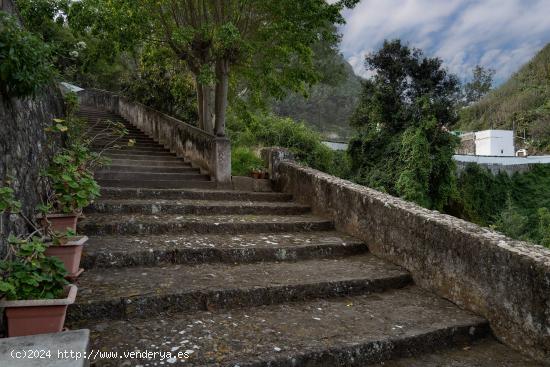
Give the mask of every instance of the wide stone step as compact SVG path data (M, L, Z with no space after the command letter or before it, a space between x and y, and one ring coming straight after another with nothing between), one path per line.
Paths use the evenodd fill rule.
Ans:
M448 302L416 287L409 287L378 294L236 309L227 311L205 311L188 314L168 314L144 320L112 321L83 324L91 329L92 340L90 349L114 351L121 353L129 348L142 351L149 350L176 353L180 351L190 357L177 363L190 366L291 367L318 367L353 366L360 367L386 360L434 351L463 342L482 338L489 333L488 323L481 318L463 310ZM160 361L135 358L126 362L122 359L97 361L97 366L145 365ZM177 362L177 358L164 361L166 365Z
M79 222L79 232L88 235L104 235L108 234L127 235L165 234L216 233L236 234L243 233L254 233L283 231L287 232L296 231L312 231L333 229L333 223L328 220L309 215L284 216L256 215L216 215L212 216L182 215L150 215L128 214L120 215L90 214Z
M514 351L509 347L502 344L490 337L469 343L461 344L454 347L441 350L436 352L424 354L412 357L382 362L369 365L370 366L399 367L458 367L544 367L544 365L536 362Z
M209 181L210 179L209 175L204 175L197 172L173 173L166 173L124 172L95 172L94 177L98 180L102 180L106 179L113 180L134 180L139 181L143 180L160 181Z
M230 265L226 264L174 265L159 267L143 267L111 269L107 272L101 269L88 271L79 278L79 297L74 307L70 308L70 318L74 320L120 319L149 317L164 312L186 312L200 310L255 306L305 300L321 297L333 297L357 295L403 287L411 283L411 276L401 268L388 264L370 254L337 259L320 259L295 262L279 262Z
M290 194L274 192L249 192L245 191L190 189L185 190L179 189L151 189L129 188L117 188L105 186L101 188L101 197L104 199L167 199L209 200L223 200L244 201L246 200L283 202L293 200Z
M152 158L154 157L158 157L162 159L166 157L170 158L172 157L176 158L175 154L163 149L154 149L154 147L148 147L138 146L134 148L126 147L122 146L121 149L111 150L105 153L108 157L117 157L122 155L143 156Z
M135 266L153 266L161 264L237 263L243 264L264 261L293 261L354 255L368 252L367 246L355 238L331 231L321 232L291 232L230 235L222 234L202 234L139 236L91 236L85 248L85 252L80 265L86 269Z
M126 136L119 137L118 140L123 141L125 141L134 140L136 144L140 144L144 146L151 145L161 146L159 144L152 139L148 137L144 136L138 137L131 137L124 135ZM111 141L113 140L109 138L103 138L103 136L100 138L96 139L99 144ZM117 138L113 136L112 138Z
M103 167L95 172L99 173L120 172L152 173L189 173L193 172L197 173L201 172L199 168L193 168L191 165L182 163L179 167L146 166L142 165L115 165L113 164Z
M156 153L162 153L159 155L166 156L175 156L167 150L161 147L157 147L135 146L130 146L118 144L121 146L110 150L115 151L120 153L136 155L144 155L148 156L157 155ZM102 150L104 146L98 145L92 145L92 150L97 151Z
M191 165L180 158L171 158L155 159L151 158L144 161L144 159L121 159L114 156L110 156L111 165L116 166L136 166L159 167L188 167Z
M195 188L214 189L217 187L217 183L213 181L209 181L202 179L180 181L178 180L135 180L137 179L125 180L101 179L97 182L103 187L137 188L164 189L186 189Z
M292 215L305 214L310 212L310 207L290 202L273 202L243 201L242 202L232 201L191 200L108 200L103 199L93 204L86 209L86 212L93 213L105 213L109 214L126 213L149 214L187 214L202 215L235 214L259 214L282 215ZM108 173L116 177L120 173Z
M144 155L134 154L131 152L113 151L109 151L105 153L105 157L106 156L113 159L136 160L145 161L177 162L182 161L183 163L183 159L175 156L174 154L156 154Z

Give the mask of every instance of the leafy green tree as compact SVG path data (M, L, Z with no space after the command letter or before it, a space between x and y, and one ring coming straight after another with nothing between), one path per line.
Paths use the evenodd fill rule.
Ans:
M296 86L315 79L311 47L320 38L337 38L327 24L342 23L344 18L339 14L343 7L354 5L358 0L342 0L332 4L322 0L284 0L276 1L254 0L229 0L225 1L205 0L141 0L134 2L134 9L144 11L152 19L158 38L170 46L176 57L186 62L195 79L198 103L199 126L207 131L213 131L218 135L224 135L230 78L233 69L237 69L241 77L252 81L260 75L263 80L271 80L273 89L289 85Z
M499 215L496 222L496 228L511 238L520 239L525 235L526 227L528 223L528 217L524 216L519 212L519 208L514 204L511 197L509 196L506 201L506 206Z
M543 208L539 208L537 214L538 214L539 222L538 230L539 234L539 243L544 246L550 248L550 210L544 207Z
M33 95L42 87L52 81L55 74L51 62L51 49L40 39L31 33L21 28L12 17L5 13L0 11L0 94L6 97L23 97Z
M493 79L495 74L495 70L484 67L480 65L476 65L472 71L472 78L469 82L464 85L464 92L463 90L465 104L468 105L478 101L488 93L492 89Z
M441 59L425 57L421 50L409 48L398 40L385 42L380 50L366 57L366 68L375 75L363 83L363 89L359 104L351 120L351 125L356 131L349 148L355 180L365 185L407 198L427 207L442 210L455 190L454 163L452 156L458 140L447 132L445 126L456 121L455 105L459 88L458 78L444 70Z

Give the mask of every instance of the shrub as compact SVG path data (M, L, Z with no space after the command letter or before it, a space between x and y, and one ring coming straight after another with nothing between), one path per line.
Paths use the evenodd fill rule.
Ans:
M47 45L35 36L19 27L12 17L3 12L0 12L0 93L6 97L23 97L33 95L42 87L50 82L53 78L54 74L54 70L51 64L51 57L50 50Z
M240 146L242 147L237 147L232 150L231 158L232 162L232 175L237 176L249 176L252 171L261 169L264 165L263 161L259 158L251 148Z
M228 124L228 129L234 150L240 147L267 147L274 146L287 148L294 154L297 161L309 166L331 174L341 174L347 171L349 164L343 153L335 152L323 144L321 136L303 123L295 121L289 118L283 118L272 114L259 112L253 113L239 113L233 110L229 113ZM344 168L339 164L345 164Z
M0 298L5 297L10 300L51 299L60 298L63 294L64 288L68 283L65 279L67 272L62 262L58 259L54 257L47 257L45 254L46 246L39 238L35 237L31 239L25 240L18 239L12 236L9 239L10 252L5 260L0 260Z

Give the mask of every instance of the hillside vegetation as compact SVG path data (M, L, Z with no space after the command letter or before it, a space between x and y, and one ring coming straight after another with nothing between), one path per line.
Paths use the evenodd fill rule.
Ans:
M492 128L505 129L516 129L518 138L516 142L517 146L529 148L531 154L550 153L550 43L525 65L504 84L490 93L477 103L462 110L460 114L460 120L457 126L461 131L474 131Z
M357 105L361 91L361 78L356 75L351 66L340 54L333 56L326 56L319 62L336 64L332 68L337 68L341 74L337 79L317 84L310 89L307 97L296 93L291 94L281 101L276 102L273 106L273 111L280 116L289 117L298 121L303 121L321 134L325 139L338 141L348 139L351 135L351 128L349 124L349 120Z

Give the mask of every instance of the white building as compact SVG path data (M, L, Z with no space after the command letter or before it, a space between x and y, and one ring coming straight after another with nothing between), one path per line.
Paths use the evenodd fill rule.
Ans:
M487 130L483 131L475 132L475 155L480 156L499 156L514 157L515 155L514 140L514 132L506 130Z

